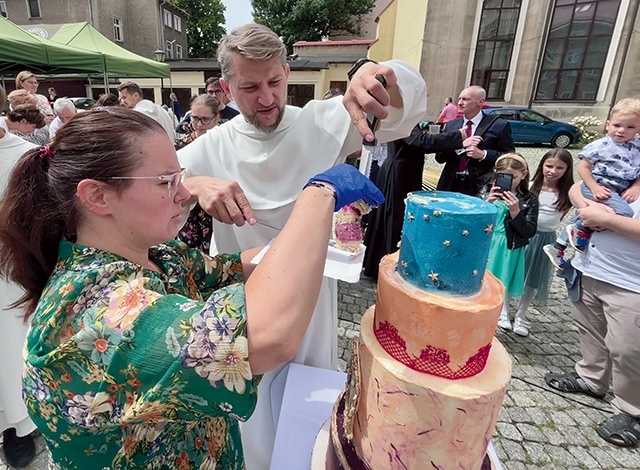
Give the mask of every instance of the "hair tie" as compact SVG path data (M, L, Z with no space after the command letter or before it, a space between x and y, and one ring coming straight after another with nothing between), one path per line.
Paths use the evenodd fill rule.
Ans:
M49 145L44 145L39 151L39 156L42 161L46 163L50 161L52 157L52 153L51 149Z

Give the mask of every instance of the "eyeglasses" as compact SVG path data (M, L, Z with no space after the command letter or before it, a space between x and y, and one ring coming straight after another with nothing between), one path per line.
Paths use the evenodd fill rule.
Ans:
M217 89L213 90L211 89L206 90L207 94L212 95L216 94L223 93L223 90L221 89Z
M170 199L174 197L177 191L179 185L184 182L185 175L187 170L183 168L180 172L172 174L167 175L151 176L136 176L114 177L107 178L114 180L133 180L154 179L158 179L162 182L167 182L167 188Z
M209 125L217 116L218 115L211 117L201 117L193 116L192 114L191 119L195 125L199 122L203 125Z

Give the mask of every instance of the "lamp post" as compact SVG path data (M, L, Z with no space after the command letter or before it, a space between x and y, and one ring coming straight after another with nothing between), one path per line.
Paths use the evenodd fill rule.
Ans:
M155 60L159 62L164 63L165 61L166 53L163 49L158 48L154 53ZM161 104L163 104L163 77L161 77Z

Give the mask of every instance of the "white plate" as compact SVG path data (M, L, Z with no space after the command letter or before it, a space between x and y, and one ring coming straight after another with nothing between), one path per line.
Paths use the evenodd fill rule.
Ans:
M329 278L342 280L351 283L357 283L360 279L360 274L364 258L364 253L365 247L362 243L358 252L351 252L342 250L330 245L328 248L327 257L324 270L324 276ZM252 264L258 264L262 259L270 247L274 240L272 239L251 261Z

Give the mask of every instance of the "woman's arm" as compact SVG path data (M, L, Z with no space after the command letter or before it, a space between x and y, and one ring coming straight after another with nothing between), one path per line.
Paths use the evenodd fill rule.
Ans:
M246 295L249 353L252 374L261 374L272 369L293 358L297 352L312 315L320 289L326 256L335 201L332 195L320 188L311 186L302 192L287 223L246 283Z

